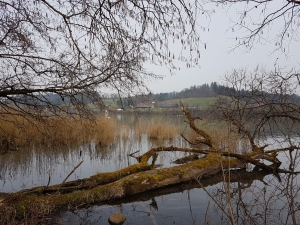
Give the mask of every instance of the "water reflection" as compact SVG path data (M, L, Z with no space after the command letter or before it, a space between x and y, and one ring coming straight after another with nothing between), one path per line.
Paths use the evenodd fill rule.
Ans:
M206 204L209 199L203 190L198 188L198 184L194 182L186 185L177 185L173 187L165 188L160 190L149 192L145 194L126 199L125 201L119 202L115 202L111 205L94 206L87 209L76 210L70 211L63 215L64 217L63 222L67 224L108 224L107 218L116 211L121 211L127 218L126 224L143 224L147 225L154 224L200 224L199 222L204 221L204 215L201 213L206 210L207 205Z
M143 224L147 225L160 224L202 224L204 217L200 212L205 211L206 207L205 203L207 200L204 193L201 193L201 189L194 189L194 190L168 195L161 196L147 201L140 201L132 203L125 203L125 204L109 206L110 205L100 206L95 206L86 210L81 211L69 212L64 220L65 224L109 224L107 218L116 211L122 212L127 218L126 224ZM188 197L191 194L198 197L192 199ZM185 210L188 208L192 209L189 211ZM198 203L202 201L202 205Z
M206 189L201 188L199 182L191 182L187 184L179 185L153 191L117 202L113 202L109 205L96 205L81 209L75 209L62 213L61 218L65 224L108 224L108 217L116 211L121 211L127 218L126 224L232 224L231 216L236 224L300 224L300 186L299 176L291 174L281 174L281 183L277 178L265 171L258 171L254 169L252 173L247 170L231 171L229 183L227 173L224 180L223 174L199 181ZM71 176L69 180L88 177L98 172L114 171L136 163L136 159L128 155L134 152L141 151L135 154L140 155L153 147L165 145L183 147L188 145L179 137L169 140L149 140L146 132L137 137L132 129L130 133L122 130L123 125L129 124L133 127L145 120L142 116L129 115L128 117L118 116L120 134L113 145L104 147L94 142L83 144L79 147L75 146L64 146L52 149L44 146L36 146L30 149L22 149L0 157L0 192L17 191L26 188L48 184L49 173L51 179L50 184L57 184L63 181L76 165L83 161L81 165ZM295 152L280 153L279 158L283 163L280 168L289 168L295 171L300 171L300 161L299 153ZM167 152L159 155L157 163L166 167L171 166L174 160L180 157L182 153ZM165 117L182 127L184 117ZM284 147L284 141L277 138L273 145ZM275 146L268 146L269 150ZM271 140L262 140L269 143ZM150 120L155 120L154 116Z
M89 207L86 209L74 209L62 214L64 224L108 224L107 220L110 215L118 211L122 212L127 218L125 224L206 224L232 224L230 220L226 215L228 211L228 199L225 191L229 188L229 199L232 209L232 214L236 224L291 224L293 214L298 225L300 216L299 209L293 208L295 211L291 212L291 199L295 200L300 197L296 195L291 198L283 196L284 190L280 187L287 187L286 179L280 185L274 176L265 171L249 172L245 170L237 170L230 173L230 177L231 182L221 182L225 178L220 174L201 181L201 185L206 189L201 189L199 183L194 181L187 184L178 185L149 192L126 199L119 202L115 201L108 205L97 205ZM299 189L298 185L292 184L293 189ZM224 177L228 179L229 174L227 172Z
M238 224L269 224L300 224L300 186L299 177L295 174L280 174L281 182L273 175L266 171L255 168L244 170L227 171L225 174L219 174L204 180L187 184L174 186L150 192L107 205L98 205L89 207L86 209L75 209L62 214L63 222L67 224L108 224L107 220L110 215L120 210L127 218L126 224ZM300 153L295 151L294 152L282 153L278 156L283 160L282 168L293 168L294 171L299 171L300 167L299 160Z
M138 151L137 155L140 155L153 147L175 145L173 146L183 147L188 145L179 136L169 140L149 140L146 133L138 135L134 135L134 127L141 122L149 119L149 121L157 119L161 121L163 117L145 117L134 115L118 115L118 125L120 132L116 139L115 143L109 146L102 146L97 143L84 143L80 146L62 146L54 148L46 146L35 146L31 148L22 149L0 156L0 192L8 192L17 191L30 188L37 186L47 185L50 176L50 185L61 183L73 169L76 166L82 161L84 162L79 167L67 180L81 179L88 177L98 172L105 172L117 170L133 164L137 162L135 158L129 156L129 154ZM172 162L183 153L167 153L165 154L160 154L158 163L166 167L172 165ZM182 117L171 117L164 119L177 124L182 124ZM129 131L123 129L124 124L133 128Z

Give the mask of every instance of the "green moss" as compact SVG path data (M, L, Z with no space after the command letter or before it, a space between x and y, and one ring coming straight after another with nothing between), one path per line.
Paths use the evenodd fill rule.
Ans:
M39 195L27 194L23 192L14 195L10 198L5 198L6 202L13 206L19 218L29 215L35 211L39 213L46 214L50 213L62 207L82 205L109 201L109 200L128 196L142 192L178 182L183 182L193 178L189 176L190 171L206 168L223 163L224 168L235 161L229 158L222 157L218 154L208 154L207 157L203 158L181 165L170 168L150 170L151 166L144 162L130 166L126 168L113 172L98 174L84 180L83 182L85 186L89 186L89 189L79 190L63 194ZM156 151L152 150L142 157L144 161L148 160ZM78 182L73 183L69 183L78 185ZM69 186L67 183L65 187Z
M139 163L127 167L123 169L112 172L100 173L90 177L91 181L93 178L97 183L97 185L101 185L110 183L120 179L131 174L137 173L143 171L145 171L151 169L151 166L145 163Z

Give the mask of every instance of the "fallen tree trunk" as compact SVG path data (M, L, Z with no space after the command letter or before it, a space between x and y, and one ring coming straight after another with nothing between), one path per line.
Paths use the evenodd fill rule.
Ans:
M194 179L198 179L215 174L226 168L243 168L246 164L237 159L228 158L224 158L217 154L208 154L207 157L187 163L183 165L177 166L170 168L158 169L154 169L141 172L133 173L115 181L89 188L74 190L74 187L70 186L73 191L69 191L64 193L55 192L54 194L44 193L40 191L44 188L42 187L7 195L0 206L0 217L8 220L14 216L19 220L23 219L24 215L31 215L37 211L40 215L50 214L63 207L73 207L82 206L88 204L99 203L103 203L114 200L131 196L151 190L189 181ZM86 183L93 182L103 175L99 174L86 179L85 180ZM140 163L141 168L146 168L145 160L149 159L146 153ZM78 181L64 183L64 185L74 184ZM54 190L59 186L58 185L48 188ZM118 171L121 173L128 170L128 168Z
M252 171L248 171L245 169L236 169L229 172L221 173L211 176L205 179L201 179L201 184L205 187L213 186L220 183L225 181L228 182L235 183L235 182L240 184L241 188L246 188L250 186L254 182L259 181L263 183L266 176L271 174L267 171L263 170L257 171L258 170ZM183 184L178 184L163 188L157 189L132 196L124 199L124 198L119 200L113 201L114 205L136 202L141 200L146 201L163 195L167 195L197 188L199 188L199 183L192 179L190 182Z
M128 197L148 191L194 180L213 175L225 169L236 168L244 168L247 163L251 163L271 173L274 173L274 168L261 163L256 159L259 158L258 153L253 152L246 154L240 154L210 150L204 150L196 148L181 148L170 146L172 147L160 147L151 149L140 157L136 157L139 163L114 172L100 173L85 179L80 179L75 181L67 182L58 185L38 187L11 194L5 195L0 203L0 217L9 222L12 218L23 221L25 216L37 220L34 216L43 216L51 214L61 208L82 206L95 203L104 203L110 201ZM169 168L155 169L155 160L158 153L163 151L167 152L177 151L202 154L207 156L190 162L185 164ZM277 168L276 172L289 172ZM147 163L152 157L152 163Z

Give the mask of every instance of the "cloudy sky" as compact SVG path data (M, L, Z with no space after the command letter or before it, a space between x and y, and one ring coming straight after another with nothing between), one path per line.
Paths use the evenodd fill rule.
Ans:
M275 51L276 48L274 39L278 31L278 28L282 25L280 21L275 23L265 31L264 37L267 39L262 43L256 43L253 49L249 50L243 48L235 49L233 52L232 49L236 43L236 37L241 37L246 34L238 31L233 32L230 26L232 21L238 21L235 11L244 6L236 6L237 8L230 7L230 11L212 6L207 6L211 8L214 7L216 10L210 19L199 18L198 24L209 29L209 31L205 30L199 28L203 43L207 43L207 49L203 48L201 52L200 67L188 68L182 63L181 69L175 75L171 76L166 68L149 65L148 67L150 71L165 75L165 79L152 82L148 85L152 92L156 93L178 91L193 85L200 85L206 83L210 83L214 81L222 84L222 76L234 68L247 68L250 70L259 64L270 70L274 68L275 63L287 69L294 68L299 68L300 62L299 51L300 53L300 43L294 40L290 42L287 48L288 54L283 54L282 51ZM282 5L282 2L277 2L277 7Z

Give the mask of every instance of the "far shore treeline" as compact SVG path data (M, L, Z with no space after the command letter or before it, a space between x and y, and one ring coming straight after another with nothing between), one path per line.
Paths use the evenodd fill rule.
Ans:
M103 101L98 106L100 105L100 110L104 110L111 106L124 109L129 108L135 108L138 104L142 103L155 102L156 104L161 103L167 104L178 105L178 100L187 99L194 99L198 98L198 102L192 101L187 101L187 103L191 102L191 105L195 106L198 105L206 105L206 107L213 97L222 95L223 96L229 96L238 95L243 96L244 100L251 104L251 99L249 101L248 97L251 98L251 93L244 89L237 90L233 88L222 85L220 85L216 82L212 82L211 84L194 85L188 88L186 88L178 92L178 91L158 93L150 93L142 95L134 96L130 96L121 98L116 94L105 94L101 96L96 92L91 93L79 92L72 97L68 96L62 96L57 94L51 93L40 95L40 97L36 96L32 100L39 105L43 105L45 99L54 105L61 105L68 104L74 101L81 101L85 104L89 104L100 103L98 102L94 102L94 99L99 99L99 96ZM293 96L288 96L292 102L300 102L300 96L296 94L292 95ZM277 98L275 94L271 94L265 93L261 96L269 96L268 98L275 102ZM26 101L30 101L28 95ZM42 99L37 103L37 99ZM203 101L206 97L207 101Z
M171 100L190 99L197 98L206 99L204 98L210 99L216 96L238 96L242 97L241 100L243 100L249 104L256 104L258 99L252 100L252 96L251 91L242 88L238 90L228 86L220 85L216 82L212 82L209 86L209 84L195 85L178 92L177 91L161 93L156 93L158 94L151 93L147 95L131 97L120 99L116 94L112 94L105 99L112 99L116 103L119 108L130 108L130 106L135 106L141 102L155 102L157 103L162 102L175 103ZM262 98L268 97L269 100L275 102L278 100L278 96L273 93L269 93L257 90L257 92L261 92L260 94ZM288 101L295 103L300 102L300 97L297 93L292 95L285 96L290 100ZM194 106L198 104L195 102ZM204 104L208 103L209 101Z

